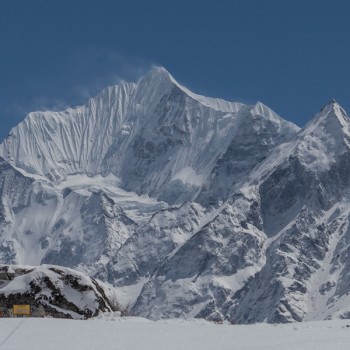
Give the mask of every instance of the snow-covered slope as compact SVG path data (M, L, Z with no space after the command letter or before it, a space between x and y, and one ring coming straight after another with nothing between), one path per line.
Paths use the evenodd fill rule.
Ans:
M261 321L284 322L342 317L350 317L349 235L350 191L350 122L345 112L335 101L331 101L301 130L293 124L284 120L260 102L250 106L196 95L181 85L163 68L156 68L136 83L125 83L107 88L83 106L59 112L34 112L15 128L1 145L0 182L0 262L38 265L42 263L62 265L78 269L113 286L118 300L130 313L155 319L169 317L193 317L244 323Z
M1 233L0 238L0 253L1 261L5 263L29 264L36 265L47 262L55 264L70 266L99 264L100 260L106 259L114 254L117 250L132 233L136 225L133 220L128 217L123 210L107 192L111 178L100 181L89 178L84 185L84 190L79 187L53 186L45 180L34 180L23 175L4 161L1 170L1 204L2 220L0 224ZM75 181L82 181L84 177L80 177ZM94 186L94 181L99 184ZM74 182L72 178L70 183Z

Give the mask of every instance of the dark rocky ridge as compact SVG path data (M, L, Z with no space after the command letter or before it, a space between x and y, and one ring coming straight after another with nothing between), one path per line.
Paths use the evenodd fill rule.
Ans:
M81 318L86 319L96 316L101 312L108 312L120 310L120 306L109 299L104 290L97 281L73 270L51 265L35 267L12 265L0 265L0 309L11 312L13 305L30 305L33 315L42 316L48 316L67 318Z

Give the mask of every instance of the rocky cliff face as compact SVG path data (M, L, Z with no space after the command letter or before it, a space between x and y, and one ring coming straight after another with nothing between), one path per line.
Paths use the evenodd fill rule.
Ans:
M331 101L302 129L284 120L261 103L250 106L196 95L179 84L163 68L157 68L136 83L124 83L104 90L84 106L59 112L33 112L9 134L1 145L0 152L3 158L0 168L1 208L0 261L4 263L55 264L76 268L113 285L120 301L133 314L153 318L176 317L200 317L215 320L227 320L237 323L266 322L286 322L349 316L348 300L350 291L350 280L348 275L349 225L350 122L345 112L335 101Z

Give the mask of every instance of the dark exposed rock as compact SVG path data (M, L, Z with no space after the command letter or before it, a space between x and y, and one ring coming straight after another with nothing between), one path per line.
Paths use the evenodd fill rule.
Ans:
M50 315L55 317L76 318L88 318L97 316L99 312L116 311L120 308L118 305L110 301L103 288L99 285L97 281L72 270L59 267L50 266L34 267L30 269L26 267L0 265L0 281L6 281L0 285L0 306L9 310L16 304L25 304L29 305L34 309L43 308L46 315ZM23 286L21 291L15 289L12 291L12 280L14 283L14 288L18 288L16 282Z

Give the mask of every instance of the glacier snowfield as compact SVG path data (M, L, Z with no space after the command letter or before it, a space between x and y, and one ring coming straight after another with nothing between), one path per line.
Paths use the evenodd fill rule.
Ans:
M304 350L344 350L350 347L350 322L346 320L308 322L295 324L279 325L258 324L252 325L241 325L215 324L200 320L168 320L154 322L141 318L131 318L108 317L104 319L95 319L87 321L51 319L0 319L0 350L7 350L71 350L110 350L114 349L123 350L205 350L209 349L226 350Z

